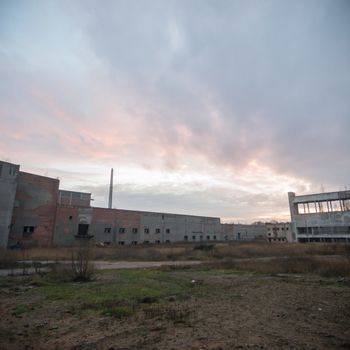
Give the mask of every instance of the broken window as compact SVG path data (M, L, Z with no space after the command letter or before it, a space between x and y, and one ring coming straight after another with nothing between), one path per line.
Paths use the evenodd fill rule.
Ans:
M88 233L89 225L87 224L79 224L78 227L78 235L81 236L86 236Z
M24 226L23 231L23 233L33 233L35 228L34 226Z
M34 233L35 227L33 226L24 226L23 229L23 237L28 237L32 234Z

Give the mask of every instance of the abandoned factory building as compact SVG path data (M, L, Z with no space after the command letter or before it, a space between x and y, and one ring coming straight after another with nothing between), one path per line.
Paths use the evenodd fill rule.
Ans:
M297 242L350 242L350 191L341 191L337 192L333 192L313 194L296 196L294 192L289 192L289 203L291 215L291 223L292 229L296 236Z
M6 248L17 244L42 247L57 246L69 246L88 241L125 245L130 244L152 243L156 244L189 241L218 241L234 239L233 224L222 224L219 218L128 210L91 207L91 194L64 190L59 189L59 180L20 171L20 166L11 163L0 161L0 248Z

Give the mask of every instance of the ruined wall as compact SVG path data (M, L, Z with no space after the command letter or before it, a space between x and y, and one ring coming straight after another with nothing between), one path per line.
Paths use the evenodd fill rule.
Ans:
M57 205L57 211L54 236L54 246L69 246L82 245L86 244L93 239L94 233L92 229L93 215L93 208L85 208L62 205ZM85 226L87 229L83 232L79 232L79 225Z
M19 171L19 165L12 164L7 162L0 161L0 249L5 249L7 248L10 229L15 198L17 186L17 179Z
M266 226L262 224L260 225L252 225L238 224L234 224L234 230L233 232L235 240L241 240L245 241L254 240L265 240L267 235L267 231Z
M80 192L63 190L59 190L58 203L59 204L64 205L68 205L82 207L90 207L91 201L91 194L89 193Z
M19 172L17 190L16 194L9 240L10 245L18 241L29 246L35 246L46 247L52 245L58 195L59 180L23 172Z
M350 199L350 191L341 191L337 192L322 193L309 195L297 196L292 192L288 193L293 233L299 242L330 242L334 241L345 242L350 242L350 211L348 206Z
M55 230L54 244L58 246L65 246L78 245L88 243L97 243L127 245L132 244L156 244L189 241L193 242L223 240L223 233L219 218L212 218L171 214L125 210L100 208L81 208L62 205L58 205L57 212ZM83 235L79 234L79 224L88 225Z

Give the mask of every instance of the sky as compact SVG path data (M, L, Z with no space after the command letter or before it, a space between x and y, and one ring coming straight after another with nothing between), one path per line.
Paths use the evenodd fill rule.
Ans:
M289 220L287 191L299 194L350 189L350 1L344 0L146 0L101 0L61 1L0 0L0 159L20 164L22 170L61 179L61 188L92 193L94 206L107 207L110 169L114 168L114 208L181 213L221 217L224 222L249 223L257 221Z

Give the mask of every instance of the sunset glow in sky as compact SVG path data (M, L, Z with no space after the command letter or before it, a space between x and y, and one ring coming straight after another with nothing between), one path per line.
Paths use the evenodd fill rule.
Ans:
M95 206L107 206L110 167L115 171L115 206L119 208L218 216L229 222L249 222L274 219L289 220L287 191L304 193L339 190L350 187L350 4L348 0L310 0L306 1L282 0L176 0L22 1L2 0L0 5L0 159L21 164L21 170L61 178L61 188L92 192Z

